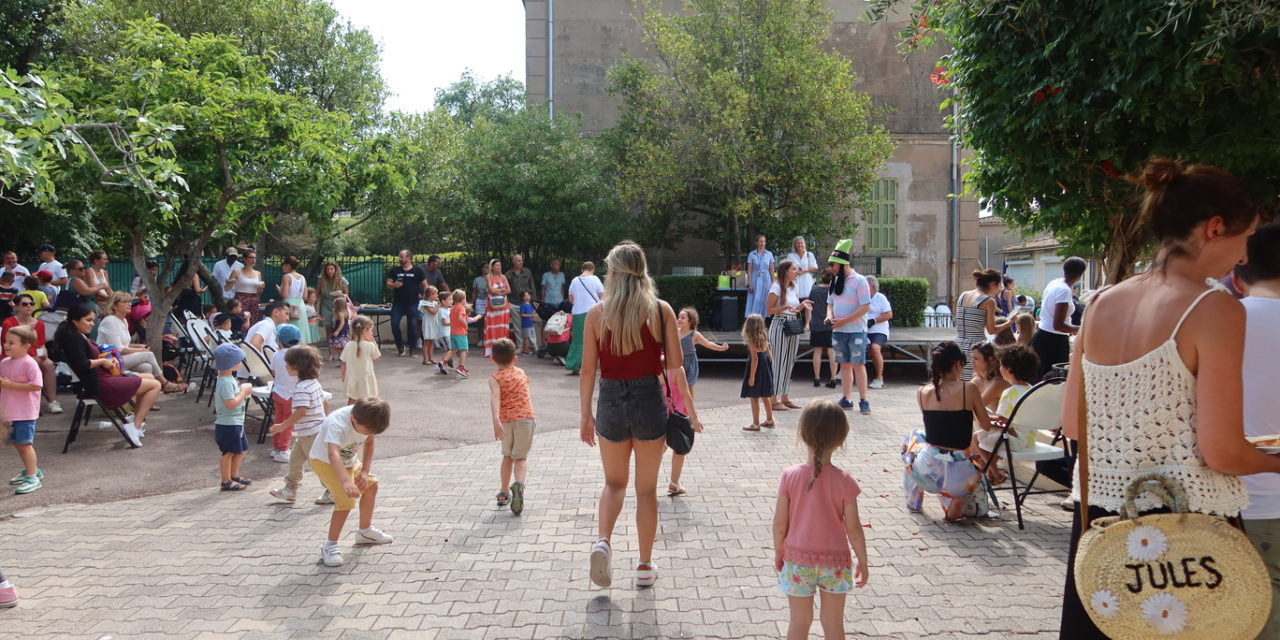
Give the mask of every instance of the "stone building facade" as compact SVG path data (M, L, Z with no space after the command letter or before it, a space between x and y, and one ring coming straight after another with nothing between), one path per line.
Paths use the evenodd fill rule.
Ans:
M858 77L856 88L871 95L875 105L888 108L885 123L898 147L882 168L871 211L836 213L860 218L855 247L865 255L879 257L881 275L926 277L931 283L933 297L949 300L972 285L967 275L979 262L978 205L971 197L952 198L958 191L964 157L943 127L944 114L939 111L940 90L928 79L941 49L904 57L897 49L900 15L875 25L861 20L868 4L858 0L827 0L835 19L829 45L849 58ZM616 101L605 93L606 72L624 50L641 57L646 54L633 0L523 0L526 13L526 89L531 102L548 104L554 114L581 114L584 132L591 134L611 126L618 117ZM690 240L676 250L653 254L654 271L663 274L688 265L705 266L706 272L740 260L721 256L716 244ZM819 239L815 254L829 252L833 239ZM771 249L787 251L788 239L770 239ZM666 10L678 10L678 0L665 0Z

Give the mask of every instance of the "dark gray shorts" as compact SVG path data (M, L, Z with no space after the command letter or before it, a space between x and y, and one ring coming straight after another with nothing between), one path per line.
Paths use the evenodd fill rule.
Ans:
M666 436L666 408L664 391L656 375L626 380L601 379L596 420L596 432L599 437L612 442L624 442L632 438L643 441L657 440Z

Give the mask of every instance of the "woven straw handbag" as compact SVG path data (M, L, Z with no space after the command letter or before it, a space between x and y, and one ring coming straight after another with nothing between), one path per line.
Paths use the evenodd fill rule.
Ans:
M1073 568L1077 593L1090 618L1108 637L1118 640L1165 638L1176 640L1251 640L1257 637L1269 617L1272 597L1270 579L1261 558L1247 536L1222 517L1189 512L1182 484L1155 471L1138 474L1127 487L1120 515L1090 521L1088 501L1087 417L1083 378L1078 398L1081 535ZM1161 499L1173 513L1139 515L1134 501L1144 492Z

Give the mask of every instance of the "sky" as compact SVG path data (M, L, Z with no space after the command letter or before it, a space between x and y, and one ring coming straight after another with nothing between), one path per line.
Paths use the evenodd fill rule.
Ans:
M448 86L470 68L483 82L510 73L517 81L524 82L525 25L523 3L519 0L329 0L335 9L356 27L367 29L381 45L381 72L390 92L385 107L388 111L420 112L430 110L434 103L435 89Z

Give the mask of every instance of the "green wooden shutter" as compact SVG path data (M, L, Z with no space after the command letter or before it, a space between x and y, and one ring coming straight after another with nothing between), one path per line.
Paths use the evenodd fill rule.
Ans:
M865 253L892 253L897 251L897 181L893 179L881 179L876 182L873 188L872 200L870 204L869 214L865 219Z

